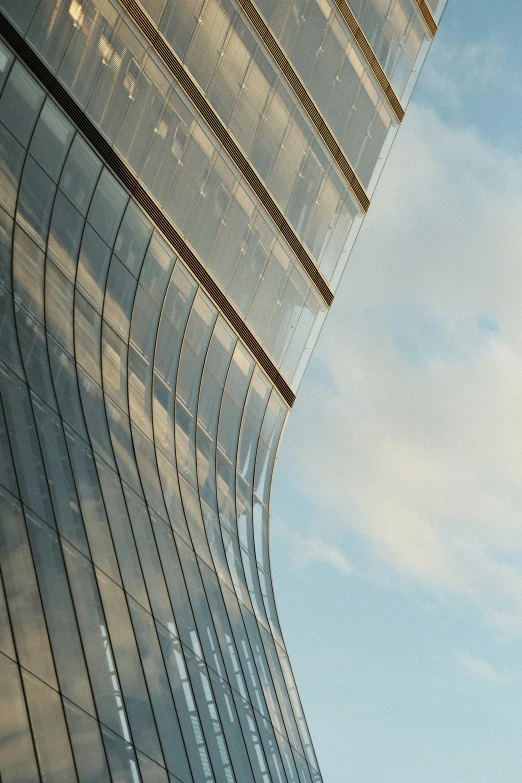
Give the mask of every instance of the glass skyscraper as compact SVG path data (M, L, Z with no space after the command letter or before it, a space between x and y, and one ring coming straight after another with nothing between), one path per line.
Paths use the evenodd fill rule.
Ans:
M0 783L222 783L314 783L322 781L279 625L270 575L269 508L271 477L283 426L429 44L444 4L433 0L135 0L0 0Z

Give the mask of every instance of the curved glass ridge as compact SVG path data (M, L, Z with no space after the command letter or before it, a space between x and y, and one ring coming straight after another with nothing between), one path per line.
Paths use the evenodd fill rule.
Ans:
M12 55L0 49L3 87L0 104L2 266L1 270L0 377L0 560L3 590L0 601L2 721L15 719L17 731L0 752L1 780L104 781L205 781L320 780L277 618L268 560L268 521L271 475L288 407L186 267L69 122L18 61L11 67ZM19 778L22 757L28 776Z

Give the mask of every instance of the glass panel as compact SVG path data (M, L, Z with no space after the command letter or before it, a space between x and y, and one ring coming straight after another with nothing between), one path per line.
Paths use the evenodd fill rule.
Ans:
M198 407L198 420L212 439L215 439L221 402L222 392L222 388L217 382L211 373L205 368L202 378L200 396Z
M114 579L119 580L119 573L111 537L91 449L65 424L65 432L83 518L93 561Z
M230 362L231 355L236 343L237 338L233 331L226 323L223 318L219 317L215 326L205 360L206 367L211 371L221 385L224 385Z
M110 783L105 754L101 739L100 730L98 722L66 699L63 699L64 709L69 732L77 771L80 783Z
M24 167L17 205L17 219L28 234L43 247L46 243L56 186L35 161L28 155Z
M211 78L214 68L223 49L224 41L230 26L230 22L224 10L216 3L207 3L201 16L186 57L186 65L205 92Z
M60 181L60 187L71 202L82 215L86 216L93 192L102 167L102 163L78 133L76 135L65 164Z
M102 363L104 392L112 398L123 411L128 413L127 384L127 344L121 340L115 332L104 321L102 335Z
M0 403L0 483L5 487L13 494L18 495L18 490L11 450L9 442L6 423L1 402Z
M18 191L18 185L21 176L25 155L24 149L5 127L1 122L0 125L0 204L12 215L14 215Z
M228 292L229 296L238 308L241 314L245 315L249 308L257 288L263 276L275 239L273 230L269 222L263 215L259 214L256 219L246 245L242 261L238 265Z
M182 339L180 334L162 313L160 320L159 330L154 358L154 371L168 390L173 394L175 390L178 362Z
M160 204L164 203L175 175L181 163L185 149L191 134L191 129L194 122L195 110L186 97L180 91L172 94L160 120L155 128L150 144L149 152L141 174L141 180Z
M218 431L218 445L233 465L235 465L240 422L241 422L241 412L227 394L224 393L221 406Z
M159 308L139 284L134 302L131 327L131 346L144 361L148 366L152 365L159 318L160 312Z
M108 428L103 393L100 385L96 382L78 365L77 369L82 405L89 434L93 449L115 470L115 466Z
M26 511L26 516L30 540L52 648L61 692L89 713L94 715L94 705L76 622L58 535L33 515Z
M100 458L95 455L95 460L115 549L122 578L124 589L150 611L150 607L131 526L119 477Z
M152 369L131 346L129 353L128 380L129 402L129 408L132 421L150 438L152 438L152 421L151 414L152 402L151 398L152 386Z
M34 395L32 395L33 409L38 427L39 437L48 477L48 482L58 529L64 537L86 555L88 555L88 547L79 507L79 503L71 470L61 422L58 416Z
M253 374L249 388L244 411L244 414L258 432L260 429L268 399L272 386L269 381L259 367L256 367Z
M15 371L18 376L24 376L24 371L22 366L17 335L15 328L15 319L12 293L0 285L0 349L3 362Z
M70 424L82 437L87 438L82 409L79 399L79 392L77 383L75 362L72 356L68 353L48 334L48 347L53 379L58 401L60 413L64 420Z
M134 490L140 494L142 493L141 484L136 464L136 459L132 440L129 417L106 396L106 410L113 448L121 477L123 481L128 483Z
M4 739L0 744L0 765L3 783L37 783L41 781L35 759L33 746L21 683L17 664L0 654L0 702L2 706L0 713L0 736Z
M46 265L45 301L46 328L70 353L74 353L73 340L73 325L72 316L74 309L73 305L74 295L74 286L48 258Z
M57 684L51 652L28 539L21 504L0 486L0 561L8 606L20 663L57 689Z
M84 225L84 219L62 192L58 191L56 195L50 226L47 249L48 255L56 264L72 283L74 284L80 243Z
M0 283L3 283L8 290L12 290L11 255L13 226L13 222L10 216L0 207ZM0 184L1 189L1 181Z
M158 132L158 126L166 101L166 97L170 86L165 67L158 61L150 57L145 64L136 88L133 93L133 99L129 104L117 136L115 145L129 165L139 174L142 168L154 134Z
M204 191L204 186L211 168L211 164L217 144L199 127L195 127L183 156L182 165L178 169L171 190L164 206L166 212L183 234L187 232L193 215L199 200Z
M91 377L101 386L101 364L100 360L101 338L101 315L77 292L75 299L74 317L76 354L78 362Z
M224 290L228 289L237 267L243 267L247 261L245 254L245 246L252 226L252 222L256 205L251 197L242 186L238 186L222 224L208 266Z
M32 21L27 37L33 46L41 55L54 72L57 68L63 56L70 38L76 26L72 21L77 19L74 15L76 7L68 2L55 3L49 0L37 3L38 7Z
M127 24L122 21L115 36L110 45L110 59L107 67L102 68L94 90L88 104L88 113L107 138L112 142L115 138L121 122L130 102L134 100L134 96L140 76L145 55L145 47Z
M237 404L241 408L243 407L249 383L255 364L254 360L241 343L238 343L235 350L230 366L225 386L225 390Z
M27 381L31 388L55 410L56 404L46 349L46 334L42 325L37 321L19 304L15 302L15 309L18 337L21 349Z
M154 616L158 618L166 627L174 623L170 602L166 587L165 580L154 537L147 507L142 499L129 488L124 485L125 497L140 560Z
M198 287L196 282L182 263L178 262L176 265L170 281L165 300L163 312L181 334L184 332L191 305L193 301Z
M288 410L286 406L275 390L273 390L266 411L261 432L262 438L268 445L274 452L277 448L281 432Z
M10 435L13 454L19 482L22 500L43 519L54 526L54 517L49 495L47 480L41 456L32 409L27 386L0 364L0 384L3 400L5 417Z
M217 315L217 310L200 288L194 301L185 333L185 338L191 345L200 358L204 360L212 331Z
M108 0L86 0L82 3L72 0L68 10L69 15L68 24L72 22L73 32L71 39L59 68L58 77L75 96L81 107L84 108L91 94L100 70L117 68L117 52L114 64L112 60L114 53L112 46L116 30L121 17Z
M238 452L238 469L243 478L250 484L252 483L255 457L258 436L256 432L246 420L243 420Z
M87 216L88 221L107 244L112 248L124 210L128 200L127 194L108 170L104 169L98 181Z
M141 273L140 278L140 283L157 305L162 305L166 290L176 258L175 254L168 244L156 233L150 242Z
M168 630L157 624L157 630L166 665L167 672L175 703L179 708L179 718L187 752L195 780L208 781L214 780L213 773L210 763L207 746L193 692L186 667L182 645L171 629Z
M45 172L57 183L60 177L61 171L74 134L74 130L71 124L66 120L61 111L48 99L43 108L31 140L29 151Z
M264 271L248 314L248 322L261 341L264 339L276 307L284 288L291 263L289 255L278 242L275 246L265 271Z
M20 143L27 148L36 121L45 96L44 92L30 76L25 69L19 62L15 62L0 98L0 120Z
M152 233L152 225L145 217L142 212L132 200L129 200L124 216L119 229L114 248L116 254L132 273L136 277L138 277L145 252Z
M108 759L112 780L118 783L141 783L141 779L134 749L129 741L124 741L119 737L102 725L102 733Z
M165 520L169 518L166 508L159 478L155 451L152 442L141 433L134 425L132 429L138 468L147 504L153 509Z
M93 693L100 721L130 742L130 736L125 708L123 703L118 674L116 670L111 642L107 633L107 628L92 564L73 548L64 543L63 552L68 575L86 660L90 675Z
M187 235L188 240L200 257L206 260L209 256L221 228L225 230L227 222L225 218L237 181L237 177L219 154L202 190L200 199Z
M201 360L194 352L189 345L185 343L182 350L179 365L176 389L177 394L193 417L195 417L201 376L203 364Z
M110 249L90 225L86 225L83 234L80 253L77 280L77 288L96 309L101 313L110 257Z
M123 591L98 571L97 577L105 611L117 668L121 682L124 700L128 713L134 744L158 763L163 765L163 759L138 652Z
M191 781L191 775L184 748L176 711L173 701L157 636L153 618L131 599L129 603L129 607L143 666L167 768L174 772L181 781Z
M136 279L118 259L113 255L111 260L105 294L103 315L105 320L111 325L126 343L129 338L129 327L137 284Z

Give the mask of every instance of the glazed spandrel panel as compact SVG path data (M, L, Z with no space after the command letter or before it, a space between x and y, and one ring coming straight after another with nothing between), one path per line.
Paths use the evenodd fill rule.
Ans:
M41 0L25 36L92 120L121 155L185 236L194 217L199 221L206 210L211 217L208 232L189 234L189 241L202 240L198 252L224 290L228 290L235 269L250 263L243 251L255 213L260 211L260 203L235 168L231 179L224 173L225 155L171 75L129 21L116 1L102 0L57 4ZM244 112L252 112L257 119L249 141L243 139L242 147L320 269L330 270L332 249L328 240L320 244L312 240L319 223L321 234L327 235L339 223L346 235L358 211L349 190L289 88L283 82L237 14L208 0L208 9L202 11L209 42L200 30L187 52L195 51L194 63L205 63L216 49L215 35L219 34L218 18L224 19L223 46L231 47L222 64L249 61L244 77L248 84L211 64L210 72L215 95L222 95L225 83L239 93L224 102L234 107L229 123L238 129L253 125ZM300 182L309 166L316 167L321 183L319 196L307 195L308 212L301 214ZM259 86L272 74L264 108L259 112ZM339 210L343 207L353 216L349 225L338 221ZM0 5L24 29L15 8ZM330 193L332 188L338 193L335 205L321 192ZM246 232L231 254L228 244ZM175 23L182 24L184 17L182 13ZM281 171L287 172L281 181Z
M256 5L298 73L322 111L336 80L340 81L344 57L353 42L336 7L334 0L330 3L321 3L316 0L294 0L287 2L280 0L259 0ZM427 35L415 0L350 0L347 4L359 24L391 85L400 98L414 65L423 41Z

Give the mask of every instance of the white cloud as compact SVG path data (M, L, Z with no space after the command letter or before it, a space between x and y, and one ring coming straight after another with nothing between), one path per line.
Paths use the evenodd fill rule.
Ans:
M354 530L363 536L380 561L413 583L463 596L486 614L489 621L505 631L522 631L522 158L506 154L466 128L448 126L430 109L412 106L385 170L382 182L316 352L316 372L303 383L284 443L295 481L314 502L322 531L333 541L337 531Z
M429 58L423 74L423 85L428 95L454 108L462 105L464 97L472 91L480 91L495 87L506 88L507 56L503 43L495 37L491 37L467 43L462 46L457 45L446 28L436 42L437 58ZM514 91L520 91L516 80L509 80L508 87Z
M473 676L483 680L486 680L500 684L507 684L511 680L496 670L494 666L482 659L473 657L472 656L455 651L455 656L460 664Z
M290 529L278 520L274 525L278 536L285 538L285 549L289 552L295 567L302 569L313 563L324 563L346 574L352 573L353 569L351 565L341 549L317 537L306 537Z

